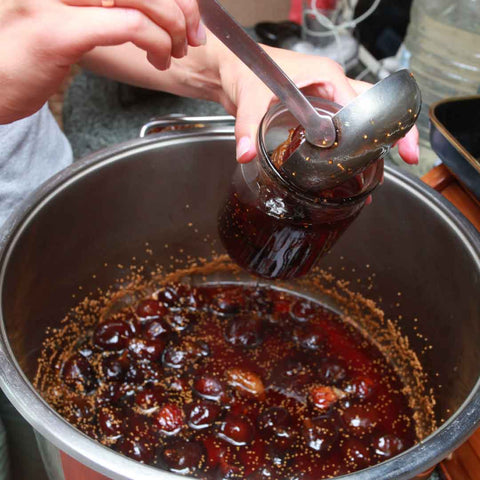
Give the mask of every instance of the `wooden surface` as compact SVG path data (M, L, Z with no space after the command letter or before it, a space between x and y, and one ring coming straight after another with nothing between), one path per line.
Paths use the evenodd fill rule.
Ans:
M423 181L441 193L467 217L474 226L480 231L480 207L465 191L457 182L445 166L441 165L432 170L423 177ZM470 439L441 464L441 468L447 480L480 480L480 428Z

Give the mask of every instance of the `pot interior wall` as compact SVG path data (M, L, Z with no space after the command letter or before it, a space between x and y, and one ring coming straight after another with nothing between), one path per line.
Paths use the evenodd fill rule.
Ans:
M68 309L87 293L108 285L121 276L123 266L147 257L146 250L152 249L154 263L171 265L171 256L181 249L193 256L209 256L213 247L222 252L216 233L216 215L234 168L234 148L231 137L217 137L206 142L193 138L188 141L174 141L165 145L133 148L113 158L107 157L77 174L68 185L49 197L26 224L17 239L7 264L2 292L3 316L13 352L29 380L34 376L37 355L47 326L57 325ZM478 381L480 353L478 348L480 307L478 296L480 284L480 267L473 251L463 244L461 231L452 227L443 209L438 209L428 196L421 195L415 184L390 171L374 199L321 264L331 268L337 277L355 281L375 273L374 288L364 292L375 300L380 297L387 316L393 318L403 317L399 321L431 378L438 404L438 416L445 419L459 407Z

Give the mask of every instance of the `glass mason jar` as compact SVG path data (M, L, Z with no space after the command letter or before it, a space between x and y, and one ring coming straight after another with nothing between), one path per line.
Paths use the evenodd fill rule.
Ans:
M274 165L271 158L272 152L287 139L290 131L298 126L298 122L281 103L269 109L260 124L257 137L257 157L249 163L237 165L229 193L219 212L219 235L224 246L231 258L244 269L260 277L271 279L287 279L305 275L320 257L327 253L360 212L368 196L379 183L383 175L383 159L379 159L369 165L360 173L335 188L310 194L301 191L286 179ZM333 115L342 107L323 99L310 98L311 103L320 111Z

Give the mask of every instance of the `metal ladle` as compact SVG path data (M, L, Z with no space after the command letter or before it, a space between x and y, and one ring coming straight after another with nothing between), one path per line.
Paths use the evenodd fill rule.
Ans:
M307 139L314 145L320 147L329 147L333 145L336 139L336 131L331 116L320 113L309 102L292 81L255 41L249 37L241 27L216 0L197 0L203 21L208 28L264 82L288 109L305 129Z
M314 193L337 186L363 170L372 162L385 155L391 147L413 127L421 107L421 95L417 83L407 70L402 70L391 75L357 97L334 115L327 112L319 113L310 103L280 68L215 0L198 0L202 19L208 28L254 72L276 95L305 129L306 140L285 162L279 171L286 181L305 193Z

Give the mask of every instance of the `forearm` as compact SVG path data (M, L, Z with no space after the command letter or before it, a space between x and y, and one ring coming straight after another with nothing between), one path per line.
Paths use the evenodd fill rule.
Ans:
M207 45L203 47L190 48L187 56L181 59L172 59L171 67L166 71L160 71L153 67L147 60L144 52L131 44L112 47L97 47L83 57L81 65L85 68L106 77L129 84L145 88L164 91L182 96L205 99L224 103L224 93L222 89L220 74L220 59L223 53L223 47L214 36L209 35Z

